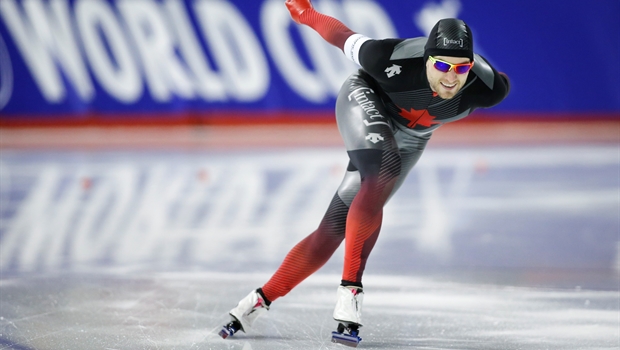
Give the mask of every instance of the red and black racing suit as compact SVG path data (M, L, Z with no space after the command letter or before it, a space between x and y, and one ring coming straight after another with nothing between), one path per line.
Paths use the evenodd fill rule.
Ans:
M350 159L346 174L318 228L294 247L273 276L261 289L264 296L271 302L284 295L326 263L345 238L345 258L341 284L362 286L362 276L367 259L379 235L384 205L397 190L420 157L433 132L443 124L464 118L476 109L494 106L503 100L509 92L509 81L506 75L498 72L481 56L475 55L475 63L463 87L453 98L445 100L436 95L429 86L424 59L425 38L373 40L353 32L334 18L310 10L303 13L300 22L313 28L327 41L343 50L346 55L361 66L360 70L349 77L342 86L336 102L336 119Z

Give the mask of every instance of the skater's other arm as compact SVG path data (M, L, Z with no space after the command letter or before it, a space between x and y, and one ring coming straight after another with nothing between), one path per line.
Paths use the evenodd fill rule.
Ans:
M394 47L397 43L402 41L402 39L394 39L374 40L364 35L356 33L350 29L337 19L320 13L314 10L310 0L286 0L285 3L292 17L295 22L309 26L322 36L326 41L342 50L345 55L352 61L363 67L370 72L379 66L382 74L384 69L382 63L389 61ZM366 54L362 56L362 45L369 43L364 49ZM361 62L363 56L365 62Z
M507 97L510 91L510 79L506 73L497 71L484 57L478 55L476 61L479 67L486 66L487 68L487 72L481 71L475 73L480 77L486 76L486 80L488 83L483 83L479 82L485 80L483 77L477 84L472 85L468 92L471 96L472 105L476 107L487 108L497 105Z

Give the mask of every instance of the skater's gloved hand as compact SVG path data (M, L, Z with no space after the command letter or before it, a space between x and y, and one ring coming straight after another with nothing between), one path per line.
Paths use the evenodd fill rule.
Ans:
M302 13L309 9L312 9L313 7L310 0L285 0L285 4L288 9L290 13L292 18L296 23L301 24L300 17Z

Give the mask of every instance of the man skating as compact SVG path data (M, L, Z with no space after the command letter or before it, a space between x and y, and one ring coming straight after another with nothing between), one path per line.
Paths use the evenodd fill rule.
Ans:
M285 3L295 22L311 27L329 43L341 49L346 56L362 67L344 82L336 102L336 120L350 160L346 173L318 228L293 248L273 276L261 287L251 292L230 312L231 322L223 327L220 335L225 338L240 330L247 331L257 317L267 312L272 302L283 296L325 264L345 239L345 256L341 283L337 290L337 299L333 317L339 323L331 341L355 347L359 342L363 296L362 276L366 263L380 232L383 208L389 199L398 189L421 156L433 132L443 124L464 118L476 109L494 106L503 100L509 92L509 81L506 75L495 70L484 58L473 52L473 35L467 24L457 18L442 19L433 27L428 38L392 39L375 40L352 31L335 18L316 12L309 0L287 0Z

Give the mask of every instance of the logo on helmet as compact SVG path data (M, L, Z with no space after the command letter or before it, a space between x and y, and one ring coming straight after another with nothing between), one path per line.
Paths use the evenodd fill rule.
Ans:
M457 45L463 48L464 44L464 43L463 39L459 39L457 40L444 38L443 43L444 46L453 45Z

